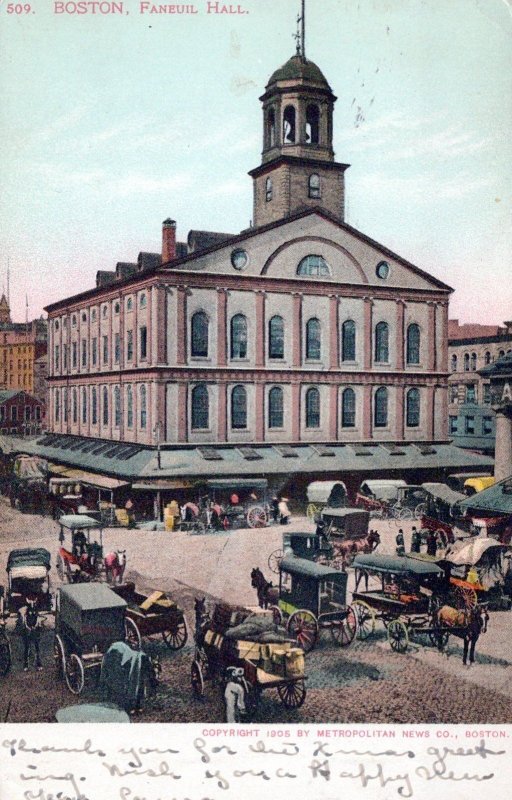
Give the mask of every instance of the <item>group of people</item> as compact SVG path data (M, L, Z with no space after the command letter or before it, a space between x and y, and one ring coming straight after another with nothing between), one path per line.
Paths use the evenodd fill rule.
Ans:
M439 542L437 532L429 529L426 536L426 554L435 557L440 546L444 548L447 544L444 542ZM422 548L423 542L422 532L418 530L414 525L412 529L410 552L419 554ZM396 537L396 554L400 556L405 556L405 542L403 529L400 528Z

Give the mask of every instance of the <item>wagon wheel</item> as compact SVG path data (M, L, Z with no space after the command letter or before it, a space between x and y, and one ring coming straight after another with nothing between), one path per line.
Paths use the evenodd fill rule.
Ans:
M247 514L247 523L250 528L260 528L265 527L268 523L267 513L264 507L256 505L248 509Z
M316 521L316 518L320 511L320 507L313 503L309 503L306 510L306 515L308 520L313 523Z
M387 631L388 640L393 651L402 653L406 652L409 641L408 629L402 621L394 619L389 623Z
M12 662L12 658L11 647L9 639L5 633L0 633L0 675L5 676L10 670Z
M375 629L375 612L365 601L359 600L355 600L352 605L357 618L357 639L364 640L374 633Z
M398 515L398 519L402 521L405 520L410 520L414 518L414 514L412 510L411 509L407 507L402 507L404 508L401 508Z
M71 693L78 695L83 691L85 681L84 668L81 659L73 652L67 660L66 659L64 674L66 684Z
M294 682L278 684L277 691L280 699L284 707L288 709L295 709L300 707L303 705L306 695L306 689L304 680L299 680Z
M176 621L171 628L162 631L162 637L167 647L173 650L179 650L184 646L188 638L188 630L185 618L183 617L180 621Z
M457 609L467 611L477 606L477 594L473 588L462 586L453 586L451 593L451 597L455 606Z
M279 574L280 570L280 565L282 560L284 556L284 550L280 548L273 551L268 558L268 566L274 573Z
M272 613L273 623L278 626L282 624L283 619L283 615L279 607L275 605L273 605L268 608Z
M414 512L414 518L417 520L421 519L421 517L425 515L427 510L427 504L423 502L421 502L415 507Z
M313 649L317 641L319 628L317 619L313 613L306 609L301 609L293 612L289 618L287 626L288 633L295 639L297 643L306 653Z
M60 553L57 555L56 562L56 570L60 580L64 582L65 576L65 568L64 561Z
M130 617L125 617L125 640L128 645L134 650L140 650L142 646L142 640L141 635L139 629L137 625Z
M356 613L353 607L349 605L344 613L342 618L333 621L330 627L330 631L332 639L338 646L343 647L349 646L355 640L357 629L357 618Z
M65 672L66 660L65 650L63 641L59 634L55 634L53 651L56 671L59 676L63 676Z
M204 688L204 682L203 671L201 665L198 660L194 660L191 666L191 683L194 694L198 698L203 698L205 693Z

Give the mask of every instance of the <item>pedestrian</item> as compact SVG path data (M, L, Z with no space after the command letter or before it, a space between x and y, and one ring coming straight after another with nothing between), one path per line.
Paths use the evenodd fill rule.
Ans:
M401 556L405 556L405 547L404 534L402 529L400 528L396 537L396 555Z
M428 532L427 539L427 555L435 556L437 551L437 537L436 532L432 530Z
M278 506L279 514L279 520L281 525L285 525L289 523L291 514L287 504L288 498L282 496Z
M18 617L24 644L24 660L23 667L24 671L28 671L28 664L30 652L33 646L36 658L36 670L41 672L42 668L40 653L40 639L42 626L42 622L37 609L37 597L26 596L26 605L20 608Z
M273 498L272 497L271 505L273 520L277 523L279 519L279 502L278 498L275 494Z
M226 671L227 681L224 693L226 720L227 723L240 722L241 715L245 714L245 702L244 698L245 692L242 683L242 679L244 675L244 669L241 667L228 667Z
M414 525L412 529L411 542L411 553L420 553L421 543L421 534Z

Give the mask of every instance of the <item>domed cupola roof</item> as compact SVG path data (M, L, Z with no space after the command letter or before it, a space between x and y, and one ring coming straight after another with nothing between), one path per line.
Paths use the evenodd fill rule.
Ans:
M277 82L298 80L324 87L331 91L330 87L325 77L319 67L313 62L306 59L300 54L295 54L282 66L271 75L266 87L268 89Z

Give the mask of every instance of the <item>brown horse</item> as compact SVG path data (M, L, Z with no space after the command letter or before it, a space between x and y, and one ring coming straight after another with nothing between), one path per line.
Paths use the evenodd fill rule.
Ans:
M348 539L344 540L339 543L334 543L334 556L341 559L344 567L351 564L355 556L359 553L372 553L380 543L381 540L378 531L370 530L366 537L355 539Z
M257 590L258 602L261 608L267 609L269 605L276 605L279 598L279 588L273 586L272 582L268 582L259 568L254 568L251 572L251 586Z
M467 665L468 653L470 665L474 663L475 647L481 633L486 633L489 616L485 606L477 605L473 607L460 610L444 605L436 612L436 622L442 633L447 633L463 640L463 664ZM443 644L443 635L438 638L438 646L441 651Z

